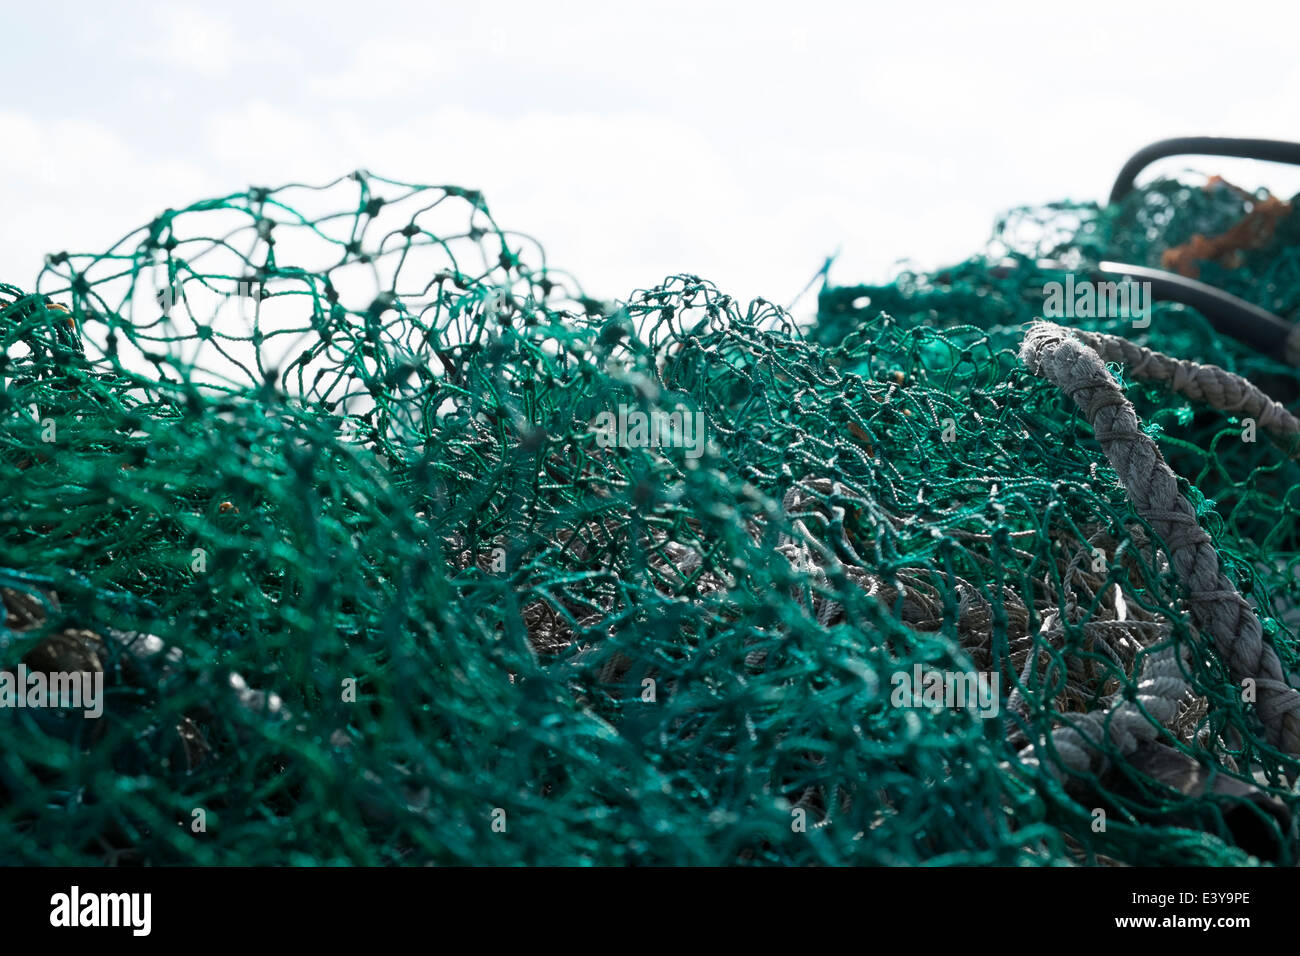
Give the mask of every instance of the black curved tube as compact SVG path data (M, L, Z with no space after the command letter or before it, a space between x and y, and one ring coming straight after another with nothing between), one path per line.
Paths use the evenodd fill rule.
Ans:
M1143 266L1102 261L1099 265L1099 272L1112 278L1127 277L1137 281L1150 281L1152 296L1160 300L1180 303L1194 308L1206 317L1217 331L1230 336L1264 353L1279 357L1285 355L1286 340L1292 328L1291 324L1264 309L1212 286L1177 274Z
M1207 318L1216 330L1260 351L1280 358L1286 355L1286 342L1293 326L1287 321L1255 305L1207 284L1173 273L1138 265L1103 261L1094 269L1085 270L1093 276L1116 280L1123 278L1150 282L1152 297L1163 301L1180 303L1194 308ZM1044 260L1036 264L1041 271L1075 272L1057 261ZM991 269L994 275L1005 277L1014 273L1020 264L1007 262Z
M1300 165L1300 143L1265 139L1213 137L1180 137L1156 142L1141 149L1129 159L1121 170L1111 190L1109 203L1113 204L1119 201L1132 190L1137 175L1147 166L1159 159L1180 155L1200 155L1230 157Z

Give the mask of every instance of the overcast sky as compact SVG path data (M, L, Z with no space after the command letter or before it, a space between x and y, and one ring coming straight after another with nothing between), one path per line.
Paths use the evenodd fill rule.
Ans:
M1210 134L1300 138L1300 16L1286 3L923 4L514 2L468 3L20 3L2 0L5 41L0 70L0 280L31 287L45 252L100 250L165 208L257 184L330 179L358 167L407 181L458 184L482 189L498 222L541 238L552 263L574 272L592 294L619 298L681 270L703 275L738 297L789 302L831 252L842 250L832 277L844 282L882 279L904 258L931 265L960 259L981 247L999 210L1027 202L1102 198L1126 156L1145 143L1171 135ZM1300 192L1297 172L1217 164L1246 185Z

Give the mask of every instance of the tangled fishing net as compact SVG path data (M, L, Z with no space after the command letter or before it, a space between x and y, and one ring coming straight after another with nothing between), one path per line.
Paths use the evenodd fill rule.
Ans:
M1219 335L1195 310L1156 303L1147 328L1104 317L1042 326L1043 259L1176 266L1290 319L1300 304L1300 224L1282 214L1258 243L1213 245L1263 201L1219 183L1158 182L1112 207L1066 203L1007 215L985 252L956 267L875 287L826 287L808 328L762 299L746 306L694 276L677 276L620 304L593 301L527 237L499 227L477 192L405 185L358 173L324 187L261 188L166 212L101 255L51 255L33 290L0 285L0 666L103 673L103 717L35 707L0 709L0 861L31 864L636 863L689 864L1234 864L1294 861L1295 695L1300 489L1288 412L1300 402L1298 369ZM981 675L998 694L996 714L898 691L900 675ZM1208 391L1204 372L1141 351L1223 368Z

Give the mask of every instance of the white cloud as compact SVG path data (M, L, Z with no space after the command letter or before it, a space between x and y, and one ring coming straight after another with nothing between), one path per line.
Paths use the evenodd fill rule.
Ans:
M136 47L142 56L206 76L217 77L228 73L243 55L239 38L230 20L193 5L167 3L154 7L155 29Z
M84 120L41 121L22 113L5 111L0 112L0 128L6 132L6 148L0 151L0 181L3 185L4 229L0 231L0 279L31 289L48 252L100 252L167 206L181 204L212 190L215 184L196 164L135 151L120 135L98 123Z
M408 94L436 78L449 75L461 64L457 50L452 42L435 43L413 39L364 39L352 52L350 62L337 72L329 71L308 77L308 87L316 95L339 100L375 99L400 94Z
M741 9L692 3L617 8L598 3L394 6L376 0L364 10L329 2L283 7L234 0L220 8L159 7L143 20L126 13L103 21L101 75L122 78L125 94L86 97L87 76L52 75L40 108L12 108L9 121L24 123L0 155L0 202L25 233L4 230L0 266L99 236L112 238L167 206L255 184L328 180L359 166L406 181L459 183L482 189L501 224L527 230L597 295L623 295L677 270L703 274L739 297L790 298L832 250L843 248L837 279L879 278L900 258L935 264L975 252L1005 207L1059 198L1099 199L1128 153L1163 136L1208 132L1300 138L1293 105L1300 78L1286 45L1293 31L1255 26L1276 12L1241 0L1230 21L1193 4L1174 16L1102 0L1084 19L1029 3L994 9L906 5L889 11L821 4L750 4ZM1249 184L1290 182L1270 167L1217 164ZM168 69L139 69L139 37L151 38L144 54Z

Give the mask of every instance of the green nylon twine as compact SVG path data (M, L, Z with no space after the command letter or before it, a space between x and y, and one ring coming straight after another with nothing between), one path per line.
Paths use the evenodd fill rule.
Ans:
M322 187L257 188L166 212L101 255L51 255L33 290L0 285L0 665L78 661L104 670L104 716L0 708L0 862L35 864L1030 864L1294 862L1292 757L1269 745L1241 688L1190 624L1164 544L1134 511L1084 418L1016 358L1026 324L1042 312L1043 258L1160 264L1161 252L1198 233L1218 234L1246 213L1248 200L1235 191L1159 181L1113 208L1064 203L1005 216L985 253L935 274L905 274L886 286L824 287L816 321L804 326L762 299L747 305L694 276L674 276L617 304L594 301L527 236L500 227L476 191L401 184L360 172ZM1299 466L1267 438L1242 441L1242 422L1127 376L1113 368L1288 672L1296 666ZM1170 650L1184 656L1188 696L1159 738L1211 778L1199 791L1114 757L1100 773L1057 775L1019 760L1020 747L1136 691L1145 659ZM1076 324L1240 373L1296 412L1300 377L1278 357L1251 353L1184 307L1156 304L1147 329L1105 317ZM1230 266L1207 263L1200 277L1292 320L1300 300L1300 225L1284 218L1271 242ZM996 718L940 702L897 706L898 674L985 674L1000 693ZM699 420L705 440L696 448L603 435L596 421Z

